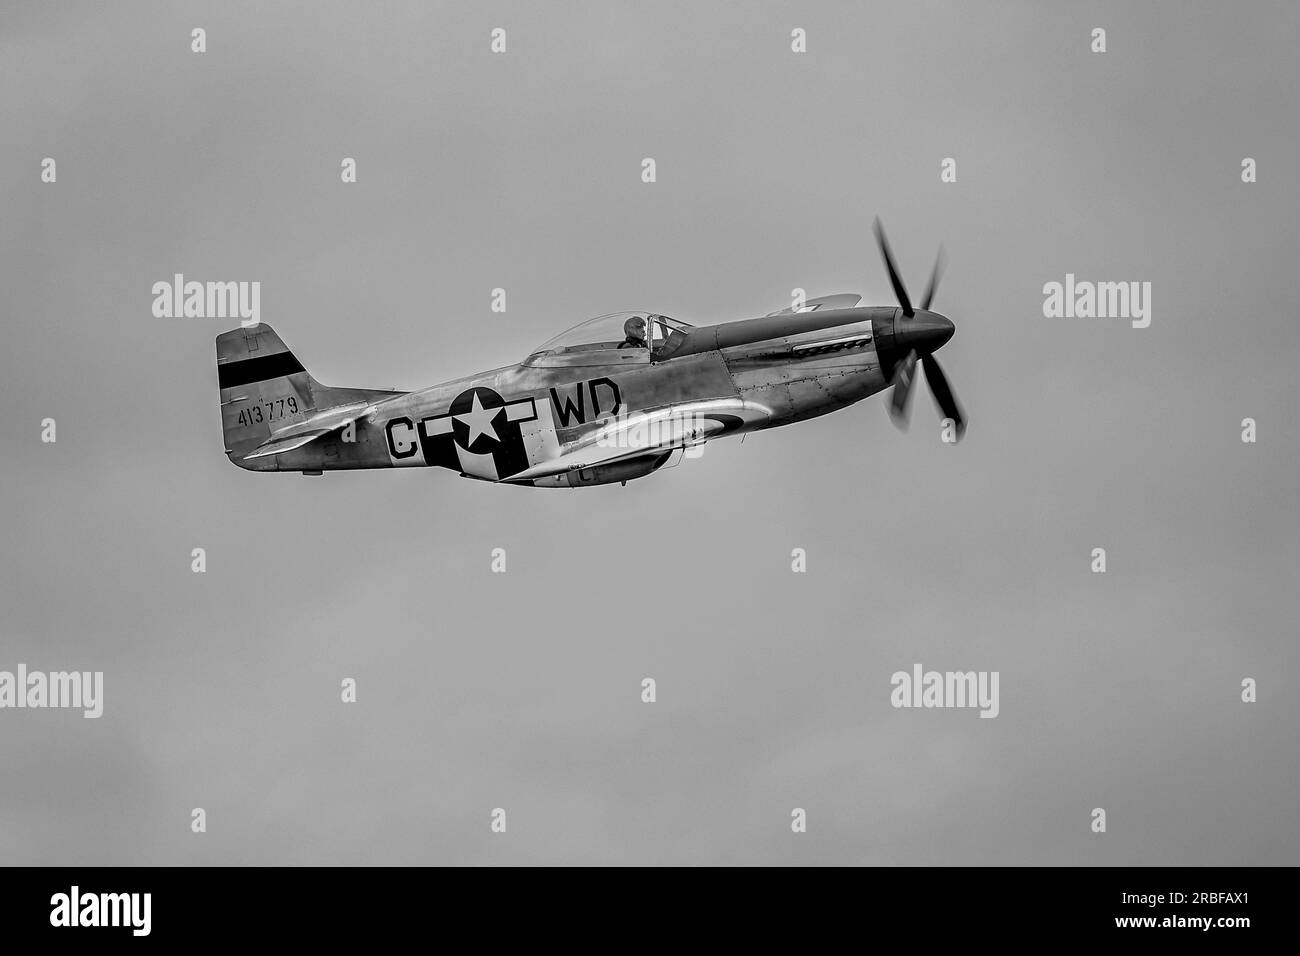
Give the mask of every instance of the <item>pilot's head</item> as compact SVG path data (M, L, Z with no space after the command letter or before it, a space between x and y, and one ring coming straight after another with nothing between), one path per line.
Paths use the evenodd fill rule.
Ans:
M630 339L634 339L640 341L644 341L646 336L646 326L644 318L637 316L633 316L626 321L624 327L625 335Z

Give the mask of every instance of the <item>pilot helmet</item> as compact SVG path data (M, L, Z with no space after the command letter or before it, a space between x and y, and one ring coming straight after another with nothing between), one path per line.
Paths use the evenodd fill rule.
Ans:
M624 323L624 332L629 338L644 339L646 334L646 328L645 319L640 316L632 316Z

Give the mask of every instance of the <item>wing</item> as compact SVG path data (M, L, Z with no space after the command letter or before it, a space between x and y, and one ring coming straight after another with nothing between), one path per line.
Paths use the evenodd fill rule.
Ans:
M615 421L578 445L563 452L560 456L537 464L507 478L506 482L523 482L646 456L658 455L674 449L693 446L734 430L745 423L738 415L669 407L628 416Z
M826 296L807 300L799 312L818 311L853 308L861 301L862 295L846 293ZM789 314L795 314L793 306L785 309L770 313L766 317Z

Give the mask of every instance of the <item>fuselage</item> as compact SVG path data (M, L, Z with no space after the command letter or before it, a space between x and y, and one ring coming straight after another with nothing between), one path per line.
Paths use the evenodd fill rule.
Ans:
M469 477L544 486L570 487L626 480L650 473L699 441L804 421L850 405L886 388L906 345L895 334L896 307L810 309L703 327L674 323L658 347L629 348L600 342L538 351L520 363L383 399L356 420L352 433L333 432L295 450L238 464L257 470L303 471L422 466L444 466ZM665 422L645 445L645 454L625 453L615 462L607 452L574 458L574 451L625 439L630 429ZM575 461L558 474L545 474L549 463Z

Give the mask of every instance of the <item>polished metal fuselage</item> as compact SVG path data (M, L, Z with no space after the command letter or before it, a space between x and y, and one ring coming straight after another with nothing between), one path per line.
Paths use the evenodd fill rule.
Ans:
M418 465L443 465L471 477L508 481L521 464L531 471L587 442L619 420L654 415L699 416L714 424L708 438L788 425L843 408L886 388L897 356L890 349L896 307L866 307L784 314L690 329L683 346L662 358L652 358L645 349L595 353L591 364L544 365L532 356L520 363L384 399L358 420L352 434L332 433L294 451L239 464L250 469L308 472ZM514 436L521 448L511 463L478 461L491 456L490 440L463 425L481 405L510 411L497 422L520 421ZM542 486L575 486L638 477L658 467L649 457L644 470L626 465L619 470L525 482ZM458 443L453 455L429 451L440 435Z

